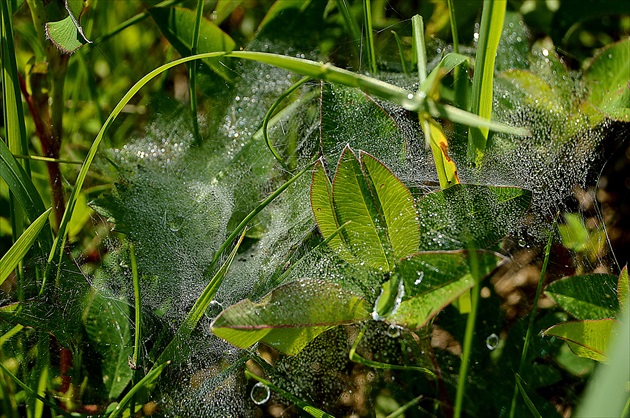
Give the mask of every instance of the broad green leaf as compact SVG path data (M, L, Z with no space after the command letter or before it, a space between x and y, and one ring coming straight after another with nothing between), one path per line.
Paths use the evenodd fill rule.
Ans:
M618 323L615 319L606 319L564 322L553 326L545 331L544 334L556 337L566 341L570 348L576 355L602 362L607 360L606 355L606 351L613 329Z
M554 282L549 285L545 291L546 294L554 300L566 311L579 320L612 318L616 316L619 311L619 302L616 296L616 290L618 278L614 276L606 274L590 274L587 275L567 277Z
M86 302L87 306L84 316L84 326L91 345L101 357L103 383L110 399L117 399L131 380L133 372L129 365L129 359L132 354L133 346L131 340L131 334L129 326L129 318L130 312L129 305L113 298L107 298L97 293L93 293Z
M326 173L321 160L316 163L314 168L311 186L311 206L316 221L324 239L327 239L335 233L339 227L334 210L332 198L332 185ZM342 258L348 262L358 264L357 260L349 251L343 235L340 233L331 238L328 244L333 250L337 251Z
M602 49L585 71L584 80L590 91L586 101L607 117L620 121L630 122L630 40L626 39Z
M619 305L619 309L622 311L628 307L628 300L630 296L630 280L628 272L628 266L626 265L622 270L620 274L617 289L617 293Z
M302 279L279 287L268 294L257 303L251 302L248 298L226 309L216 318L211 327L214 334L241 348L246 348L261 340L286 354L296 354L307 344L324 331L336 325L353 323L369 319L369 306L365 300L333 283L320 280Z
M333 183L333 202L339 225L351 221L341 232L348 244L350 252L357 258L374 269L385 271L390 271L391 269L382 238L385 226L376 208L371 194L357 158L350 148L346 147L341 155Z
M385 166L373 156L364 152L360 152L361 162L372 185L387 227L387 236L394 252L394 256L398 259L402 258L418 251L419 245L419 226L414 201L410 192L400 180Z
M499 240L510 232L514 225L518 225L531 200L531 192L515 187L501 187L458 184L438 192L429 193L417 203L421 232L420 250L435 250L464 249L470 242L478 248L486 248Z
M151 15L164 35L173 46L181 55L186 56L191 54L193 31L196 19L195 11L183 8L172 7L168 8L154 8L148 9ZM232 38L224 32L214 23L206 19L202 19L199 34L197 50L200 53L219 51L230 51L235 48L236 44ZM203 59L202 62L228 82L232 80L232 73L225 65L226 58L218 59Z
M400 303L386 319L386 321L411 329L418 329L423 326L442 309L469 289L473 287L475 283L490 274L504 259L500 254L488 251L476 250L475 255L479 264L479 278L473 278L471 273L469 260L472 255L467 251L434 251L417 253L401 261L394 273L400 277L404 284L404 294Z
M3 256L0 260L0 285L4 282L11 272L15 269L31 247L48 221L48 216L52 209L48 209L33 222L22 234Z
M65 6L68 16L60 21L52 22L47 22L45 26L46 34L47 38L60 50L64 53L71 54L82 46L87 43L92 43L87 39L79 22L83 9L83 2L79 0L65 0Z

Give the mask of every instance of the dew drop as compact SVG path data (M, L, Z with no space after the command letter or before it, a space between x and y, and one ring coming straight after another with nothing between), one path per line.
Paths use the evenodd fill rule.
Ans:
M171 220L169 224L169 228L172 232L176 232L180 230L184 222L184 217L181 215L177 215Z
M524 238L520 238L518 241L518 245L521 247L525 247L527 243L525 239Z
M258 382L253 386L251 391L250 396L253 402L257 405L261 405L265 403L269 400L270 396L270 390L267 386L260 382Z
M417 274L417 278L414 282L414 285L418 285L422 282L424 275L424 271L418 271Z
M389 326L386 333L391 338L397 338L400 336L401 332L401 328L398 326L392 324L392 325Z
M486 341L486 345L488 349L492 351L498 347L499 341L499 337L494 333L493 333L487 337Z

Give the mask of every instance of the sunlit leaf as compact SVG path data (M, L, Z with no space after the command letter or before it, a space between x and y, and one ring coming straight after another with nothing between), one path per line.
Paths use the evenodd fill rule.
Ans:
M350 148L346 147L343 152L338 164L333 184L333 202L339 225L351 221L351 223L341 231L345 238L351 252L354 256L376 270L390 271L390 266L387 253L383 245L382 237L384 225L372 199L372 196L365 179L358 160Z
M365 169L367 175L371 182L386 224L388 238L394 252L394 256L399 259L416 252L419 247L419 226L415 207L412 195L402 182L386 167L374 157L364 152L360 152L361 163Z
M630 296L630 280L628 272L628 266L626 265L622 270L619 276L617 291L619 306L621 311L628 307L628 300Z
M578 319L584 320L589 319L598 319L611 318L615 317L619 310L619 303L616 295L617 277L606 274L591 274L587 275L567 277L550 284L544 292L558 303L563 309Z
M441 189L446 189L460 182L457 171L457 167L449 154L449 150L448 141L440 125L432 118L428 117L423 122L423 127L425 134L428 138L434 159Z
M246 348L261 340L286 354L296 354L318 335L333 326L361 321L369 318L369 306L365 300L333 283L317 280L302 279L276 288L256 303L246 299L226 309L216 318L211 327L214 334L241 348Z
M482 279L492 272L505 259L499 253L479 250L472 254L467 251L441 251L421 252L402 260L395 270L395 274L401 278L404 284L404 294L400 303L385 320L411 329L418 329L445 307L473 286L477 281ZM479 278L474 278L471 273L469 260L471 256L476 256L479 266Z
M514 226L520 224L521 219L530 203L532 195L530 191L514 187L500 187L459 184L437 192L430 193L421 199L417 204L421 230L421 250L433 250L462 249L466 247L464 243L469 242L480 248L487 248L509 233Z
M327 239L333 235L339 227L334 210L332 198L332 185L320 160L314 168L311 186L311 206L316 221L323 237ZM343 234L338 234L331 238L328 244L333 250L337 251L342 258L347 261L353 263L357 263L357 259L348 251L347 243L344 240Z
M0 260L0 285L4 282L11 272L15 269L31 247L48 221L48 216L52 209L48 209L33 222L22 234L3 256Z
M606 360L606 349L611 338L612 332L615 327L618 323L615 319L606 319L564 322L553 326L544 332L545 335L554 336L566 341L573 352L578 356L588 358L602 362Z
M627 39L603 48L585 71L584 80L589 90L587 101L600 112L612 119L620 121L630 122L630 86L629 82L630 66L630 40Z
M45 26L46 31L46 35L51 42L64 53L71 54L85 44L91 42L85 35L79 22L83 9L83 1L79 0L65 0L65 6L68 16L60 21L51 22L47 22Z

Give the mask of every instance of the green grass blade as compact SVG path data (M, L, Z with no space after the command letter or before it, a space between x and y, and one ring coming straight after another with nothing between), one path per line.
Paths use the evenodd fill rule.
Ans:
M197 90L197 62L192 62L189 66L190 101L193 124L193 132L196 143L200 144L198 116L197 118L198 111ZM204 0L198 0L195 18L195 21L191 43L191 54L196 56L199 42L199 34L203 12Z
M418 74L419 85L423 84L427 76L427 66L426 49L424 35L424 26L422 16L416 15L412 17L413 46L414 56L416 61Z
M203 291L178 329L175 335L170 343L160 355L155 364L162 364L176 359L182 356L182 345L188 338L207 309L213 299L231 264L245 235L244 230L233 249L224 263L211 280Z
M263 378L256 375L248 370L245 370L246 377L251 378L265 385L269 388L282 396L286 399L292 402L301 409L310 415L317 418L334 418L333 416L317 408L316 408L304 401L287 391L275 385L269 381Z
M140 285L137 262L134 245L130 241L129 245L131 266L132 270L132 275L134 291L134 301L135 321L134 344L134 348L131 363L135 368L138 364L139 354L140 350L141 328L142 319L141 304L141 298Z
M516 384L521 395L530 412L534 418L542 418L542 416L539 412L527 394L522 384L523 380L519 374L516 374Z
M244 0L218 0L216 4L215 9L213 15L213 20L215 24L220 25Z
M427 101L428 108L432 116L438 118L444 118L454 122L481 129L482 128L488 129L495 132L523 136L527 136L531 134L527 128L519 127L515 127L483 118L474 114L450 105L437 103L433 101Z
M341 13L346 24L349 33L351 37L354 42L352 43L355 48L356 52L359 52L361 47L361 37L362 39L361 31L356 21L351 13L347 1L349 0L336 0L337 7Z
M473 81L472 101L471 112L485 119L490 119L492 113L493 99L493 85L495 60L502 31L507 1L485 0L483 6ZM479 167L485 151L489 131L487 127L469 129L468 144L468 160Z
M403 72L405 75L409 75L404 55L402 44L400 37L396 31L392 30L391 32L394 37L396 43L398 48L401 61L401 65Z
M167 362L158 364L153 368L134 386L130 390L123 398L120 402L115 408L113 412L109 416L109 418L115 418L119 416L124 411L126 406L132 399L136 393L144 387L150 385L157 379L164 369L171 362Z
M365 27L366 51L367 58L368 62L368 68L372 74L376 73L377 69L376 64L376 60L373 34L372 23L371 0L363 0L363 15Z
M15 242L7 252L0 260L0 285L4 282L11 272L15 269L31 247L39 235L40 232L47 222L51 209L48 209L33 222Z
M33 390L27 385L19 379L12 373L6 367L1 361L0 364L0 369L16 383L20 387L30 396L35 397L47 406L62 416L71 418L75 416L65 411L55 404L47 399L43 397Z

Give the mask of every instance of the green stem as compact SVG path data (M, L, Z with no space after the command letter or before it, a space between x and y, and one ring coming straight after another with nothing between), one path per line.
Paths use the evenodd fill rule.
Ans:
M153 368L135 385L129 391L115 408L113 412L109 416L109 418L114 418L119 416L123 412L126 407L127 403L131 401L135 394L146 385L149 385L159 377L163 370L171 362L169 361L158 365Z
M354 42L351 44L354 46L357 53L360 52L361 46L360 48L361 32L356 21L350 12L348 5L346 0L336 0L337 6L342 15L345 22L346 22L347 28Z
M403 51L402 43L400 38L396 31L392 30L391 32L393 35L395 39L399 52L401 60L401 64L403 72L405 75L409 75L409 73L406 64Z
M469 249L469 255L470 271L475 283L474 287L471 290L471 310L468 315L463 345L460 369L458 379L455 405L454 418L461 417L465 392L473 340L479 301L480 287L478 280L479 278L479 262L476 251Z
M197 87L197 62L193 61L189 64L190 88L190 100L193 125L193 132L196 144L199 145L201 141L199 133L199 127L197 113L198 115ZM191 44L191 55L196 55L198 46L200 26L202 18L204 1L202 0L198 0L197 5L195 23L193 31L193 36Z
M427 76L427 66L426 51L424 35L424 26L422 16L416 15L412 17L413 46L414 56L416 61L418 74L419 86L423 84Z
M453 52L459 53L459 46L458 33L456 21L455 11L454 7L453 0L447 0L448 5L451 31L453 44Z
M134 292L135 325L134 348L133 354L131 362L132 366L136 367L138 363L141 333L141 324L142 320L141 307L141 298L139 278L137 262L134 245L131 241L129 244L132 273Z
M363 12L365 25L366 43L366 49L367 53L368 65L369 69L372 74L375 74L377 70L373 34L371 4L371 0L363 0Z
M523 368L526 361L531 338L534 326L534 322L539 298L542 291L542 287L548 264L554 235L557 225L557 215L549 235L548 241L545 248L545 256L541 270L540 275L532 308L530 315L524 343L516 379L522 375ZM515 413L516 403L518 391L518 381L517 381L514 388L509 417L513 418Z

